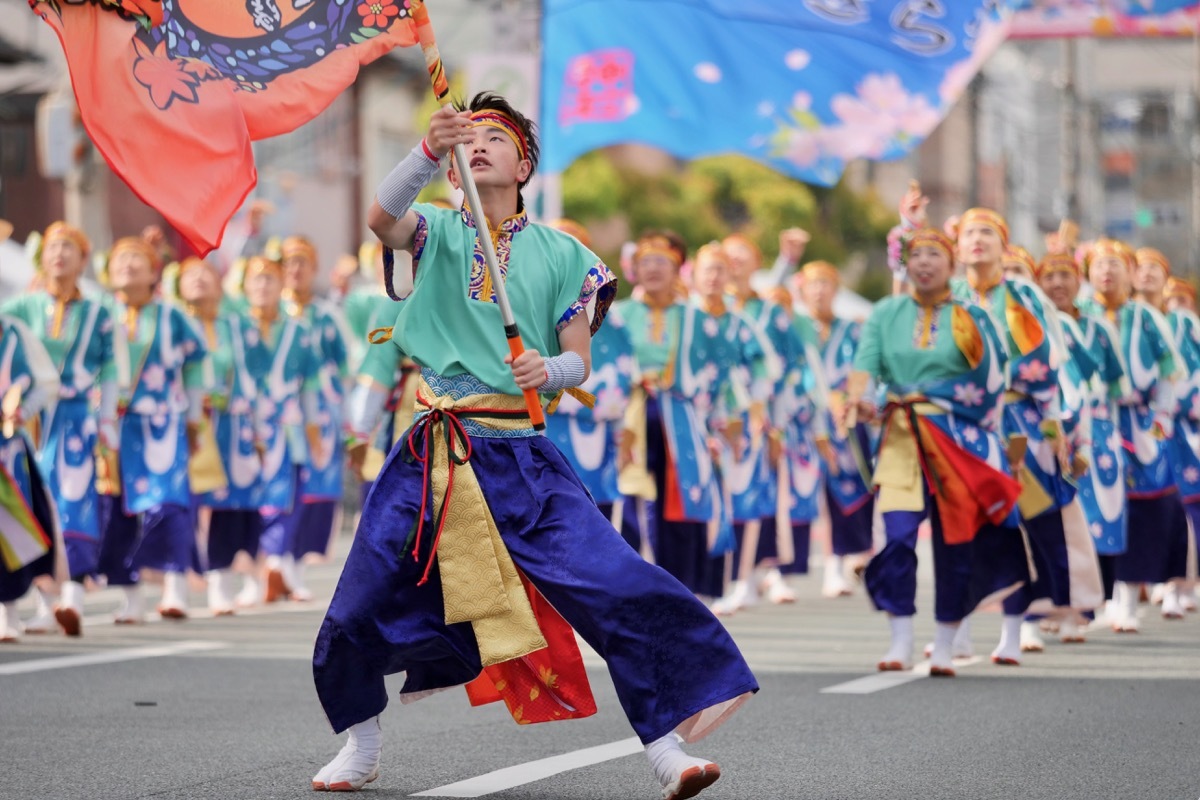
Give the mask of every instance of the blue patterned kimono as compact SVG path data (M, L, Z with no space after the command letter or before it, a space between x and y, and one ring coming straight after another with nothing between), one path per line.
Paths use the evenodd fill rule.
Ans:
M830 445L835 455L835 466L825 465L825 480L831 497L843 515L851 514L871 500L872 494L863 477L858 460L852 449L850 437L854 432L839 432L833 421L833 406L844 403L846 389L863 323L835 317L830 323L827 337L820 344L823 371L830 391L830 409L825 415ZM869 458L871 453L867 452L860 455Z
M1176 346L1184 362L1184 373L1175 386L1175 398L1178 406L1171 446L1172 464L1183 501L1189 504L1200 502L1200 320L1194 312L1177 310L1168 315Z
M348 332L339 312L331 305L319 300L315 300L304 306L285 301L284 305L289 315L303 320L309 328L312 348L319 360L317 406L317 415L314 421L319 425L323 452L319 463L312 459L303 467L301 497L306 502L340 500L343 494L344 446L342 431L345 399L347 394L346 381L349 371Z
M1003 412L1003 433L1006 438L1016 435L1024 436L1028 443L1024 464L1028 476L1034 479L1049 498L1051 504L1039 513L1061 508L1074 498L1075 489L1064 474L1043 426L1046 422L1061 421L1062 416L1059 404L1059 372L1068 357L1058 313L1039 288L1025 280L1004 279L998 285L980 294L965 281L953 282L956 297L978 304L987 311L1008 351L1007 390Z
M1097 368L1087 387L1091 429L1091 465L1079 485L1079 494L1098 554L1104 556L1116 555L1126 550L1127 534L1125 468L1126 453L1117 424L1117 401L1131 392L1121 352L1119 335L1105 319L1085 314L1078 319L1081 346L1091 354Z
M1130 380L1132 396L1119 406L1119 430L1127 451L1127 477L1128 495L1131 499L1156 497L1175 491L1175 477L1172 471L1169 444L1156 433L1156 424L1170 423L1175 415L1176 406L1173 390L1173 381L1183 365L1179 353L1175 348L1169 325L1159 312L1140 301L1128 301L1115 310L1122 351Z
M595 501L601 505L613 504L621 497L618 487L617 440L637 369L632 342L621 320L614 316L595 333L591 342L592 364L590 378L580 387L596 396L595 409L589 409L569 395L564 394L555 413L548 416L546 434L561 451Z
M316 407L315 393L320 385L321 362L313 346L311 331L303 321L290 317L281 317L272 322L265 338L257 326L248 322L245 333L247 367L256 378L258 437L265 446L261 476L261 505L264 511L292 512L300 489L298 482L300 468L308 463L308 447L304 431L306 406Z
M207 397L217 444L228 481L228 487L197 497L198 503L215 509L257 511L261 504L261 464L256 448L256 420L257 386L247 358L247 332L253 324L239 313L222 314L209 326L205 325L205 334L213 370L214 381Z
M706 443L710 432L706 423L713 411L720 375L720 326L718 321L691 303L677 302L658 312L640 301L630 299L615 305L613 311L626 324L643 381L650 384L661 415L664 438L677 475L683 520L705 522L718 519L721 512L721 498L715 468ZM661 329L654 318L662 314Z
M816 447L817 438L827 436L826 415L828 390L819 349L819 337L810 318L797 313L792 319L793 334L800 347L788 360L781 385L776 390L776 402L773 411L775 424L784 431L790 497L788 504L792 524L810 523L818 517L821 488L822 461Z
M58 399L43 412L41 442L38 452L38 468L52 490L68 557L70 575L80 579L96 570L100 536L97 494L95 484L95 450L97 442L99 401L96 390L105 385L114 398L118 382L128 381L128 357L120 338L115 339L110 312L98 302L79 298L65 304L59 329L55 331L56 301L48 293L39 292L16 297L4 304L3 311L24 323L43 344L60 375Z
M187 389L207 389L207 349L202 333L185 313L174 305L153 301L133 314L114 298L111 311L117 319L123 320L133 369L130 391L123 393L119 456L123 502L126 515L138 514L163 505L190 507L191 498L188 477L189 453L185 426L188 418L198 418L203 409L190 407Z
M0 602L13 602L26 594L35 576L53 574L58 534L52 498L36 464L34 447L24 429L18 427L10 436L0 424L0 514ZM0 400L13 391L19 392L21 413L25 419L34 418L48 403L53 403L58 393L58 372L48 354L28 327L14 318L0 315Z

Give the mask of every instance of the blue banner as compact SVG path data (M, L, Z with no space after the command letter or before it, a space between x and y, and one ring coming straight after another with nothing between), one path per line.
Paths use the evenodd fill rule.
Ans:
M747 155L800 179L826 185L836 183L848 159L891 160L905 155L934 129L1008 31L1004 0L546 0L543 28L543 164L547 171L561 171L582 154L607 145L631 141L652 145L685 159L729 152Z

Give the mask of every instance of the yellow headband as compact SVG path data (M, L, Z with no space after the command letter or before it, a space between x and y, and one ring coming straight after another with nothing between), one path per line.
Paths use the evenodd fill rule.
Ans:
M634 254L635 261L647 256L658 255L665 257L677 268L683 264L683 258L679 252L665 236L650 236L639 241Z
M1053 252L1047 254L1036 267L1034 274L1038 278L1057 272L1067 272L1077 277L1081 276L1079 265L1070 253L1062 252Z
M472 114L472 127L489 126L500 130L510 138L516 147L520 161L528 158L528 146L524 132L512 117L500 111L492 109L478 110Z
M1002 265L1006 267L1010 264L1019 264L1025 267L1031 276L1035 276L1038 271L1038 266L1031 255L1025 248L1015 245L1011 245L1006 248L1002 261Z
M139 255L147 259L155 273L159 272L162 266L160 256L155 247L141 237L123 237L114 244L109 256L109 264L119 255L125 253L131 253Z
M1133 270L1137 262L1134 251L1127 245L1119 240L1102 238L1095 242L1086 257L1086 266L1089 273L1092 266L1096 260L1106 257L1115 257L1123 261L1127 269Z
M994 210L983 208L971 208L960 217L958 228L959 234L971 225L982 225L992 228L1001 238L1003 246L1007 248L1009 240L1009 229L1004 217Z
M1195 286L1188 280L1176 277L1170 277L1166 283L1164 294L1166 298L1170 298L1177 297L1190 299L1194 305L1196 301L1197 292Z
M698 264L701 258L712 259L720 261L724 266L728 267L729 263L727 255L721 243L715 241L707 244L699 248L695 255L694 262Z
M282 259L297 255L306 257L315 264L317 260L316 248L311 241L305 237L301 236L289 236L283 240L280 249Z
M63 221L55 221L44 231L42 247L54 240L66 240L75 244L86 258L91 248L90 242L84 233L78 228Z
M1171 266L1169 261L1163 253L1155 248L1144 247L1138 249L1135 254L1136 263L1140 266L1151 264L1159 266L1167 277L1171 275Z
M253 256L248 259L245 269L243 281L247 280L254 275L265 273L270 273L281 279L283 274L282 265L280 262L263 256Z
M585 227L572 219L560 218L549 223L550 227L567 234L573 237L586 247L591 248L591 242L589 233Z
M746 247L751 253L755 264L761 264L762 260L762 256L761 251L757 244L743 234L731 234L722 241L722 245L726 248L737 246Z
M954 245L950 238L943 231L933 228L927 227L916 230L906 238L904 251L906 258L911 255L912 251L921 246L932 246L942 250L953 264L954 260Z
M826 280L840 286L840 274L836 267L827 261L821 261L820 260L810 262L804 265L801 271L804 281Z

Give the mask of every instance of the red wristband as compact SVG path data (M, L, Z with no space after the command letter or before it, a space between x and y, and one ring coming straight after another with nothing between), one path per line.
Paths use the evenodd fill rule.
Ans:
M421 145L423 151L426 157L436 164L440 164L440 160L430 149L425 138L422 138Z

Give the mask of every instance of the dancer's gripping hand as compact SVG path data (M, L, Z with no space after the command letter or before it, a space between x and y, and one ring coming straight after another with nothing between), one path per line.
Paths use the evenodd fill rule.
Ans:
M545 364L545 360L537 350L527 350L514 360L510 353L503 361L511 366L514 379L519 389L523 391L531 389L537 389L547 381L549 376Z
M444 106L432 115L429 130L425 140L428 147L435 155L441 158L451 151L456 144L467 145L473 141L471 112L467 111L458 112L451 106Z

